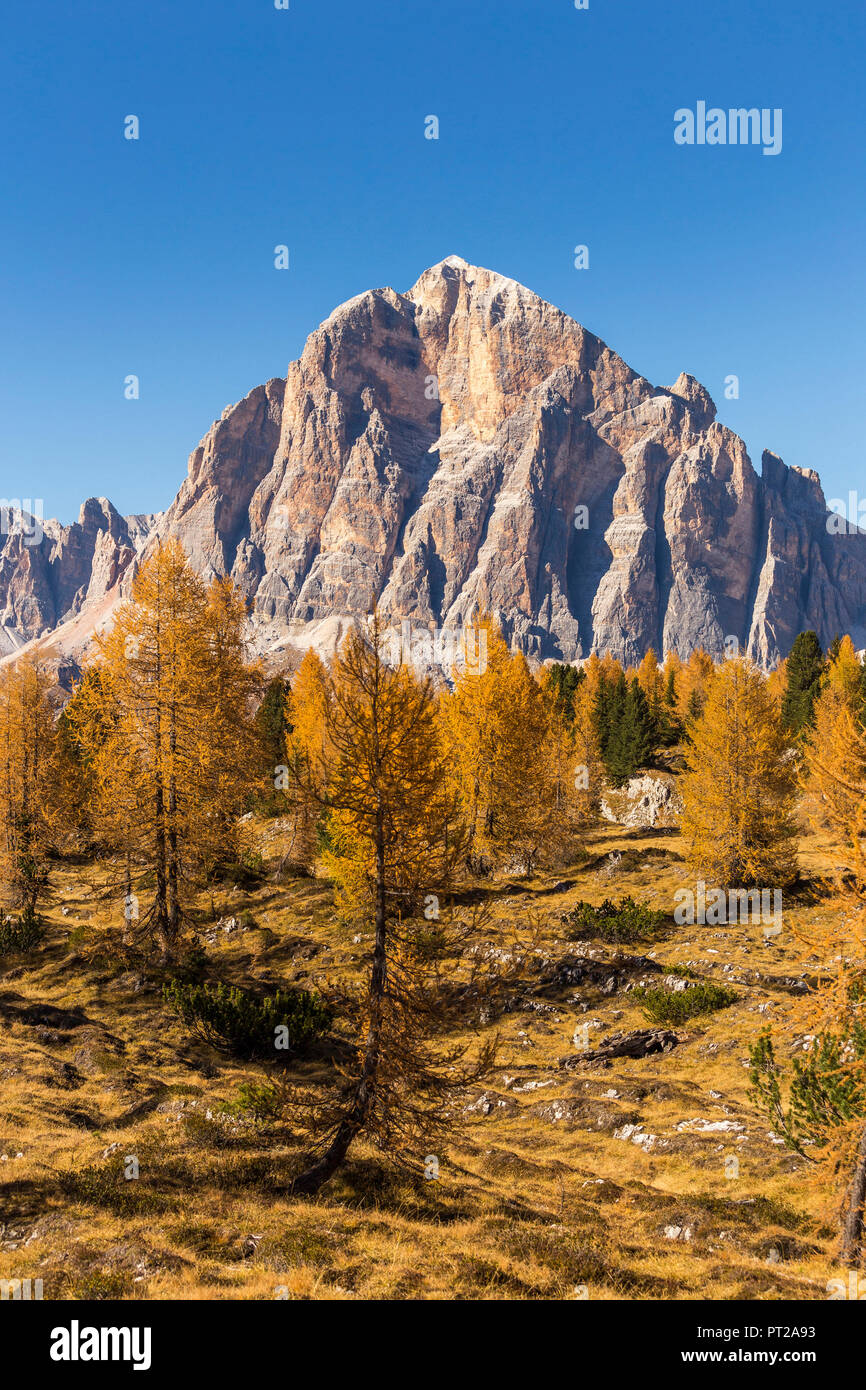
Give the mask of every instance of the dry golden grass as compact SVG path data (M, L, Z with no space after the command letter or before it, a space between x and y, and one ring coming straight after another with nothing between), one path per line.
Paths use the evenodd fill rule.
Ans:
M516 1009L487 1025L502 1036L500 1063L485 1090L488 1103L465 1114L465 1132L441 1161L438 1181L407 1179L361 1144L344 1171L312 1202L280 1193L304 1153L291 1114L279 1122L227 1121L217 1107L236 1098L241 1082L264 1079L261 1067L232 1061L193 1039L163 1006L156 978L93 952L93 942L118 908L98 897L105 873L96 865L55 865L46 942L34 956L5 959L0 981L0 1278L43 1278L45 1298L252 1299L823 1299L835 1269L832 1205L806 1181L802 1161L774 1141L748 1099L747 1049L765 1021L793 1007L789 991L742 972L784 977L796 967L792 925L833 911L830 903L787 902L782 937L765 942L760 926L679 927L661 945L627 948L721 981L734 980L739 1002L682 1030L689 1039L667 1055L560 1072L557 1059L574 1054L574 1028L588 1022L593 1044L614 1030L647 1026L637 1001L621 990L609 996L583 986L545 996L551 1012ZM296 879L247 892L222 890L215 905L222 914L250 913L253 923L207 946L212 968L237 983L359 979L371 940L336 922L326 882ZM575 901L627 894L671 911L675 888L690 885L676 832L625 831L613 826L592 833L584 865L486 888L497 923L488 936L530 936L529 911L543 915L540 951L550 959L574 949L564 938L560 914ZM810 837L801 856L807 875L833 867L830 849ZM726 1133L678 1127L693 1120L742 1124ZM622 869L605 878L601 861L612 850L623 851ZM655 1138L640 1144L613 1135L626 1123ZM279 840L273 825L264 827L264 853L278 856ZM124 1180L121 1165L128 1154L139 1160L139 1179ZM322 1062L297 1069L312 1084L322 1075ZM732 1155L740 1162L738 1178L725 1172ZM691 1234L672 1240L671 1227Z

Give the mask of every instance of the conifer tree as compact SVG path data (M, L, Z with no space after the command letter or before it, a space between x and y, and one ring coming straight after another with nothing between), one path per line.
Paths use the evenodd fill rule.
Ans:
M786 1020L768 1031L751 1050L753 1093L787 1143L815 1166L823 1189L840 1197L840 1257L849 1267L866 1263L864 1208L866 1204L866 734L863 723L860 664L849 637L844 637L833 649L823 688L814 700L812 726L806 726L801 771L806 810L813 824L830 833L841 865L836 880L825 885L826 897L833 910L829 918L807 919L796 934L804 966L818 981ZM808 1050L790 1068L778 1060L774 1040L788 1044L806 1035Z
M805 808L812 822L821 829L830 831L849 864L859 858L859 811L866 797L866 732L863 725L862 669L848 636L840 642L836 658L829 663L825 685L814 702L811 728L807 728L803 748L803 764L801 774Z
M0 668L0 865L3 895L9 907L20 909L24 920L32 921L38 918L38 906L46 891L48 879L48 852L53 841L51 817L53 803L52 770L55 745L54 719L49 696L50 680L45 667L29 656Z
M573 852L576 840L583 828L594 816L603 782L603 769L594 728L585 696L585 681L575 683L570 705L562 700L560 682L554 668L547 668L542 674L540 684L547 707L546 757L550 771L552 813L549 835L555 839L560 858L566 858Z
M255 724L260 734L267 762L268 774L272 778L274 768L285 760L287 749L287 736L291 731L286 718L286 708L290 690L290 682L282 676L275 676L266 684L262 699L255 716Z
M646 700L652 722L653 736L656 745L661 741L664 728L665 677L660 667L654 650L650 648L645 655L638 669L637 680Z
M628 689L625 674L617 662L606 666L606 659L601 664L601 672L594 703L594 719L601 755L609 775L614 776L611 767L611 751L615 740L618 736L624 716Z
M418 1171L432 1142L449 1132L449 1108L458 1089L481 1071L459 1072L456 1053L437 1054L426 1029L436 1031L435 1006L426 992L410 915L420 893L435 900L448 883L460 844L453 803L447 788L432 687L407 666L386 664L380 620L375 613L366 629L350 632L327 683L323 743L329 760L326 770L312 740L305 751L309 794L323 795L329 824L329 862L342 891L375 932L372 963L362 1011L361 1045L356 1066L347 1070L338 1097L318 1113L318 1128L326 1133L324 1152L291 1186L296 1193L315 1193L340 1167L356 1137L363 1133L393 1157ZM482 1071L490 1064L484 1051L479 1064Z
M823 652L817 634L813 631L805 631L796 637L786 663L786 686L782 704L782 719L784 727L794 734L798 734L811 724L814 703L819 691L825 667Z
M680 721L686 728L700 716L705 702L708 689L715 675L715 668L712 658L703 649L697 648L691 652L687 663L680 668L677 677Z
M645 694L636 676L632 678L626 690L621 714L613 725L607 745L606 764L609 776L614 786L622 785L650 760L655 744L654 723Z
M585 673L579 668L569 664L553 663L544 670L551 691L566 720L571 723L574 713L574 706L576 693L579 687L586 679Z
M684 807L682 825L689 864L697 874L726 888L751 886L780 887L792 879L796 868L795 829L791 814L796 779L787 741L762 673L744 657L725 660L709 687L703 711L692 726L686 773L680 784Z
M622 744L623 752L632 768L636 770L646 765L653 755L656 746L658 725L657 716L636 676L630 682L624 713L624 734Z
M664 690L660 718L660 742L663 747L669 747L679 742L683 738L684 729L678 710L677 676L681 666L674 653L669 653L663 670Z
M551 770L546 754L548 719L543 694L521 653L510 653L499 630L488 620L481 619L487 633L487 665L484 671L466 667L459 672L453 693L441 697L442 725L450 780L469 833L470 865L478 872L516 857L529 874L543 845L552 810Z
M275 787L284 792L292 819L292 840L284 860L310 870L317 850L317 829L325 800L329 764L326 727L329 693L328 675L322 659L309 647L296 673L286 700L285 723L288 730L286 765L276 767Z
M263 790L256 797L258 807L267 814L279 815L284 807L284 798L279 791L279 772L287 763L291 726L288 721L288 711L290 692L290 682L282 676L276 675L266 684L262 698L254 718L254 726L262 751L261 781Z
M245 604L226 581L218 581L208 589L192 571L178 542L161 542L134 578L130 601L121 606L111 631L99 638L96 667L83 681L66 711L95 788L94 809L98 832L123 865L126 928L153 934L166 961L174 954L184 920L183 901L220 861L236 853L236 817L252 790L260 752L251 721L252 699L260 675L244 661ZM138 904L151 880L150 900L143 913Z

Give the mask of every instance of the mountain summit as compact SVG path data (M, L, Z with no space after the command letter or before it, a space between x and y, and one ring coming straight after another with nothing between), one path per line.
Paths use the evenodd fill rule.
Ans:
M451 256L425 271L408 293L373 289L344 303L313 333L285 379L272 379L223 412L190 457L187 477L168 511L154 518L120 518L108 502L86 503L77 530L48 523L38 547L5 535L0 553L0 606L7 648L63 624L55 644L68 651L109 614L141 555L164 534L179 537L199 572L232 577L250 601L255 642L265 652L291 643L329 645L349 619L379 604L391 621L449 629L482 609L495 615L509 640L533 657L573 660L597 650L635 664L648 649L723 653L733 639L764 666L785 655L798 631L814 627L825 644L847 630L859 646L866 642L866 533L829 535L825 500L816 473L789 468L768 452L758 476L741 439L720 423L708 391L685 373L670 387L654 387L592 333L512 279Z

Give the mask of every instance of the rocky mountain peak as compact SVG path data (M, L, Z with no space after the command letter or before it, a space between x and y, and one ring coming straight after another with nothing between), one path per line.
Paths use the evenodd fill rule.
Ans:
M21 536L0 537L0 596L8 646L72 619L79 641L90 610L103 616L157 536L177 535L201 574L231 575L250 601L252 631L260 650L334 641L349 622L378 603L390 620L441 629L469 621L478 610L494 613L510 641L532 657L578 660L597 649L637 663L649 647L686 654L699 644L717 656L736 643L766 665L785 654L798 631L813 626L826 643L843 630L866 642L866 535L829 535L821 485L814 471L788 469L776 455L765 452L759 477L742 440L718 421L710 394L684 371L671 387L655 387L587 329L513 279L451 255L424 271L410 290L371 289L341 304L311 335L285 377L257 386L216 420L189 458L188 473L172 506L160 517L122 518L106 499L89 499L73 527L47 527L43 547L24 547Z

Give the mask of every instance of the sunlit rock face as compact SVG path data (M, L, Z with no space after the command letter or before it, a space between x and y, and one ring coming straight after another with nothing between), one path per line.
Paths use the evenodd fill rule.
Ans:
M166 535L178 536L201 574L231 575L250 601L253 644L266 653L290 644L331 647L350 621L378 604L389 623L454 630L482 610L497 618L510 642L532 657L578 660L596 649L635 664L647 650L747 651L765 666L785 655L798 631L814 627L825 644L841 631L866 644L866 534L831 534L819 479L766 453L759 477L740 438L716 421L714 404L703 386L684 373L671 387L653 387L592 333L515 281L452 256L426 271L407 294L371 289L342 305L309 337L299 361L222 413L190 458L188 476L168 511L156 518L120 518L108 502L87 503L75 528L48 523L41 549L9 535L0 553L0 594L10 643L31 637L93 607L104 615L106 593L126 592L138 558Z

